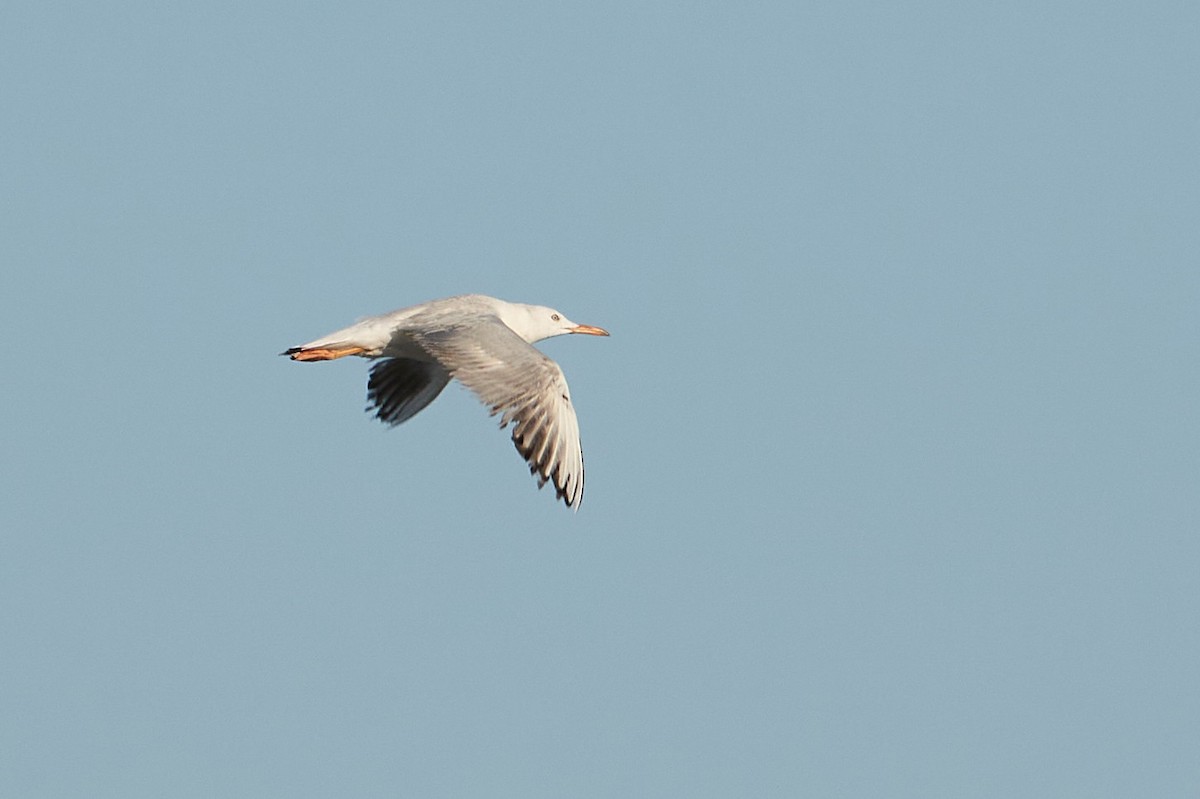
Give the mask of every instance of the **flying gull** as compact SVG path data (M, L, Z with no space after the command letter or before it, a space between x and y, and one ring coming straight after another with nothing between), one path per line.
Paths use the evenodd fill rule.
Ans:
M564 375L557 363L530 345L534 342L569 333L609 336L603 328L576 324L552 308L508 302L482 295L464 295L434 301L363 319L351 326L281 353L296 361L330 360L352 355L376 360L368 376L368 408L380 421L393 426L405 422L433 401L452 378L456 378L489 407L491 415L501 414L501 429L513 422L512 441L542 486L552 481L558 498L577 510L583 495L584 469L578 424Z

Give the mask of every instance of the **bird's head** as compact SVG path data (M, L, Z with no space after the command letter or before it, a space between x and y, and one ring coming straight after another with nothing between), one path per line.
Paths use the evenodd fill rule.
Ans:
M526 341L531 343L555 336L567 334L582 334L602 336L609 336L608 332L601 328L589 325L577 324L555 309L543 306L519 305L511 317L501 318L505 323Z

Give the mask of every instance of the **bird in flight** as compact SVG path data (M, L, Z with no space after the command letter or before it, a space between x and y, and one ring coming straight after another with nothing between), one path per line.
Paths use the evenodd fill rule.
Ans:
M564 334L610 335L602 328L574 323L553 308L509 302L482 295L465 295L436 300L360 320L355 324L281 353L296 361L319 361L354 356L375 360L369 371L366 409L391 427L408 420L433 401L453 377L466 386L501 420L501 429L513 423L512 440L541 487L552 481L558 498L578 511L584 488L584 468L578 423L564 374L558 364L532 346L533 342Z

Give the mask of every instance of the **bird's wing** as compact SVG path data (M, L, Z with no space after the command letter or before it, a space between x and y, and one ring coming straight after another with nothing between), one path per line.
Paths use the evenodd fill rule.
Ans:
M539 481L539 488L552 481L558 498L577 510L583 494L584 470L578 423L563 372L556 363L526 342L494 316L481 315L470 320L406 331L408 335L487 405L492 415L501 414L501 428L515 422L512 434L513 442Z
M450 380L450 375L438 362L396 357L380 360L371 367L368 383L368 412L374 409L379 420L389 425L395 426L409 419L434 400Z

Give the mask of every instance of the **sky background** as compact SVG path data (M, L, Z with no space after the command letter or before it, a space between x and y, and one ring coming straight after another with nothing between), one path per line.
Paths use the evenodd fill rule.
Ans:
M1200 789L1200 322L1200 8L1194 2L816 3L271 3L8 2L0 13L0 333L5 343L0 430L0 795L15 797L640 796L1195 797ZM551 306L614 335L544 342L571 382L587 460L587 495L577 515L537 488L509 440L467 392L454 386L417 418L391 431L364 414L366 363L294 364L276 353L375 313L467 291Z

